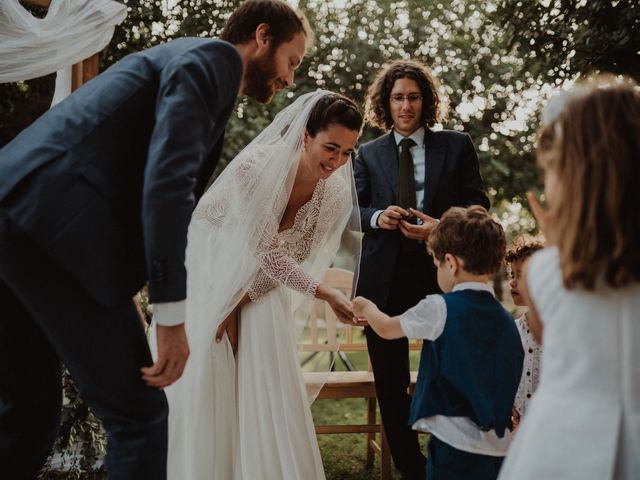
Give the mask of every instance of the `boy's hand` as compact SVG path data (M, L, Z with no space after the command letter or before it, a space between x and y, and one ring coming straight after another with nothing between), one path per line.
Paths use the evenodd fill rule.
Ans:
M363 319L367 317L367 313L371 308L378 309L373 302L363 297L360 296L353 299L352 304L354 316Z

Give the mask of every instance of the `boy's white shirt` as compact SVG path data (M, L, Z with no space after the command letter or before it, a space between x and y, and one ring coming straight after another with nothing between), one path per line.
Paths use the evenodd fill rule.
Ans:
M472 453L493 456L505 456L513 437L513 432L506 430L503 437L499 438L494 430L483 431L469 417L452 417L439 415L418 419L413 425L414 430L429 432L442 441L457 449ZM407 338L419 338L427 340L435 340L442 334L446 321L446 304L441 294L434 294L426 297L416 305L401 315L400 320L401 327ZM452 292L468 289L489 292L495 296L493 288L486 284L478 282L463 282L454 286Z

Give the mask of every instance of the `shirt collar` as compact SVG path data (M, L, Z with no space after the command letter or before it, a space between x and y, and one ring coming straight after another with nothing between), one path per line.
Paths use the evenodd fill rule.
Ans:
M479 291L486 291L490 293L495 297L494 289L489 285L484 283L471 281L469 282L462 282L457 284L453 287L452 292L469 289Z
M395 141L397 146L404 138L410 138L415 141L417 146L423 146L424 144L425 131L424 127L420 127L420 128L413 132L409 137L405 137L400 134L394 130L393 132Z

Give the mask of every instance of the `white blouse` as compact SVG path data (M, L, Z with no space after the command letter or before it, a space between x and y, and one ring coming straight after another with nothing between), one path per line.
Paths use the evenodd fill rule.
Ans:
M525 413L529 402L539 383L540 369L540 360L542 353L540 345L535 340L526 322L524 314L514 321L519 332L524 352L523 370L522 375L515 400L515 407L522 417Z

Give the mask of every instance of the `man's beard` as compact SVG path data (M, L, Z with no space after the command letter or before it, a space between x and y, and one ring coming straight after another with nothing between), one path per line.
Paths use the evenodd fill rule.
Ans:
M265 54L263 58L253 59L248 61L245 74L245 82L244 93L248 96L263 104L269 103L275 93L274 84L277 78L277 71L275 65L275 49L273 48Z

